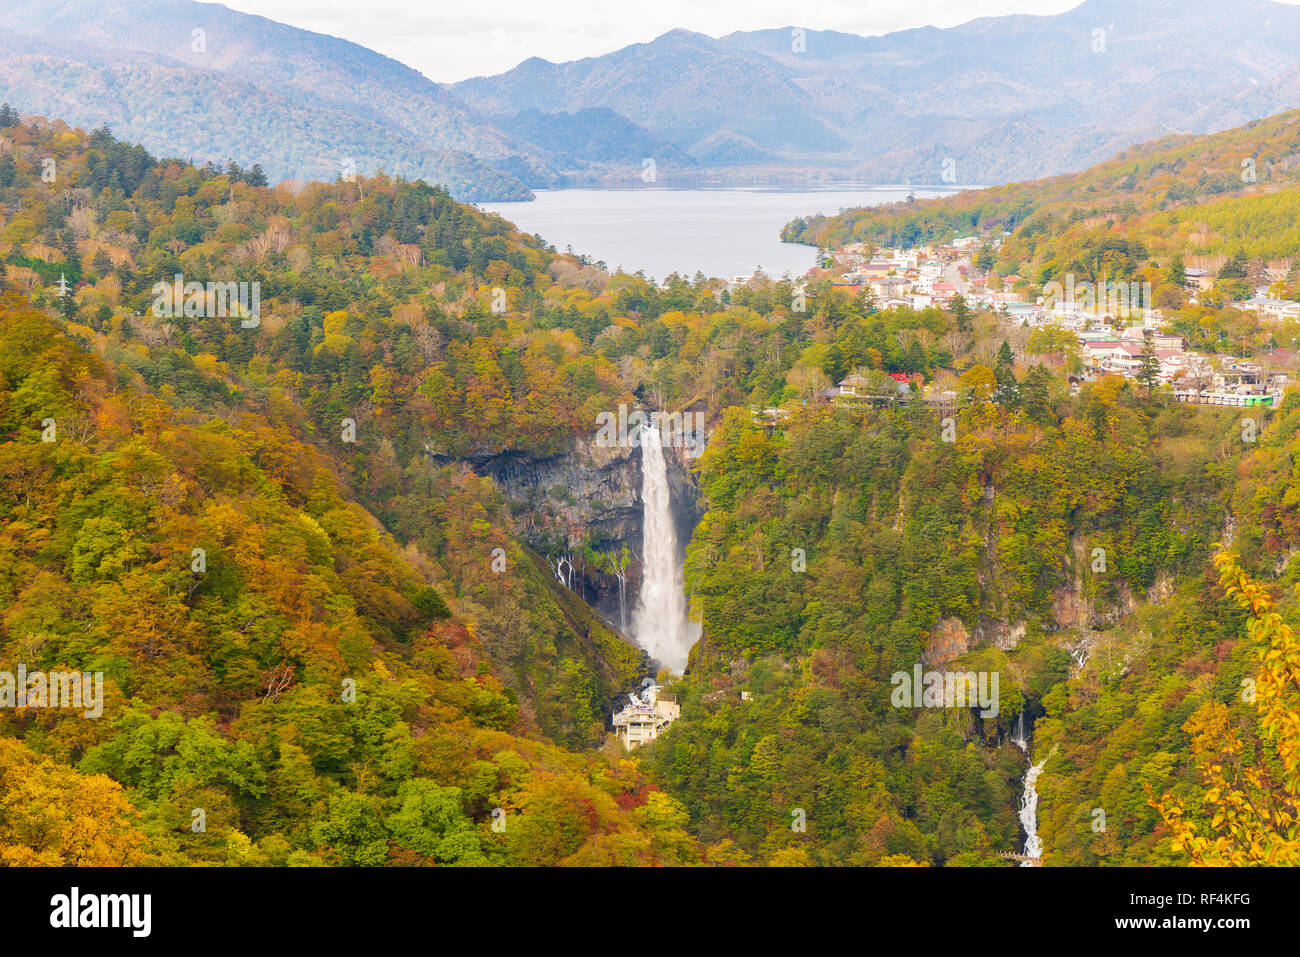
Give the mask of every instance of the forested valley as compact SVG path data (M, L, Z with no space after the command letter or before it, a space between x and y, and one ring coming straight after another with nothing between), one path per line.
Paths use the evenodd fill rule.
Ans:
M1022 842L1016 810L1026 759L1011 738L1027 720L1045 766L1037 786L1044 865L1295 862L1300 756L1300 657L1295 640L1300 510L1295 458L1300 405L1290 393L1279 410L1190 407L1131 380L1108 376L1077 388L1006 316L964 308L892 309L823 281L758 280L736 288L709 277L614 275L424 183L379 175L273 188L258 171L158 158L110 133L15 115L0 112L0 670L103 672L102 716L20 706L0 709L0 861L6 864L447 865L626 864L1004 866ZM622 540L593 502L543 482L517 495L508 477L543 468L590 468L598 416L621 406L702 414L710 432L702 457L674 464L697 498L684 582L702 633L685 676L659 675L682 713L660 739L629 754L608 733L609 709L654 666L583 592L625 574ZM1173 245L1130 241L1123 219L1062 213L1009 220L1003 271L1057 258L1153 282L1177 324L1246 352L1285 343L1293 330L1248 319L1222 301L1182 302ZM920 664L1001 674L999 710L896 707L891 676ZM819 404L818 392L849 374L948 383L959 398L949 426L922 404L884 409ZM1296 189L1279 172L1251 195L1164 195L1180 212L1138 210L1144 230L1159 216L1231 222L1235 203L1287 206ZM190 282L246 284L260 291L258 309L159 314L158 300ZM1275 150L1296 119L1228 132L1227 157L1253 134ZM889 240L873 225L801 223L805 231ZM555 574L559 560L591 569L576 591ZM1098 190L1141 190L1141 163L1133 181L1098 178ZM881 229L913 228L914 211L892 210ZM1011 282L1040 285L1052 272L1028 265ZM1231 254L1276 258L1246 238Z

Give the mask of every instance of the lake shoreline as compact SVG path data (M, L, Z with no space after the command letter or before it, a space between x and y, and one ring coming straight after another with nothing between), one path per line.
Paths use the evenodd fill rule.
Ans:
M781 227L796 217L905 200L909 193L918 197L954 193L961 189L873 184L784 188L764 186L677 188L659 184L620 189L573 189L537 190L535 200L475 204L484 211L502 216L526 233L539 235L558 250L570 250L612 270L644 274L661 282L671 274L728 278L751 275L759 269L772 278L803 276L815 265L816 248L780 240Z

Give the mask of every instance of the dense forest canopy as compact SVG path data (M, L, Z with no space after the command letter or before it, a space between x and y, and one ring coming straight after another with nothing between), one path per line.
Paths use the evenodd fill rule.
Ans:
M1292 397L1244 440L1239 410L1179 407L1162 392L1109 376L1073 392L1064 373L1026 350L1028 335L992 313L888 308L823 282L728 285L705 277L613 275L421 182L381 176L270 189L257 170L156 158L101 129L89 133L0 112L0 470L0 668L104 673L102 717L26 707L0 709L0 859L7 863L544 864L997 864L1017 846L1016 798L1025 763L1009 736L1022 713L1036 720L1046 863L1168 863L1206 852L1196 839L1223 824L1199 774L1218 746L1265 756L1270 774L1227 784L1294 800L1293 731L1239 693L1267 647L1293 654L1288 631L1253 625L1268 587L1293 625L1294 449L1300 414ZM491 459L563 457L619 404L705 413L712 438L696 469L706 507L687 554L687 584L704 631L687 676L667 681L683 713L660 740L628 755L606 735L607 703L644 676L644 655L559 584L520 528L546 516L522 514L481 467ZM1003 675L999 713L891 707L890 676L921 661ZM925 408L827 408L816 394L850 374L950 385L960 397L950 440ZM157 316L155 299L179 282L257 284L257 313ZM1040 236L1026 262L1039 260L1065 232L1012 193L1006 225ZM1097 247L1108 267L1140 274L1155 246L1141 235ZM1246 347L1265 347L1279 330L1234 326L1232 309L1210 313ZM1231 135L1284 143L1289 119ZM1235 554L1226 579L1213 564L1221 541ZM1265 703L1294 693L1280 672Z

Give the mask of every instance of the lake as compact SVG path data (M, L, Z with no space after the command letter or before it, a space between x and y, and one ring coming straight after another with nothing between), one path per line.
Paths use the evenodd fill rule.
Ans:
M842 209L904 200L910 191L918 197L945 195L958 190L896 186L844 186L809 189L737 188L706 189L538 190L536 201L481 203L479 207L507 218L525 232L538 234L561 252L569 250L628 272L642 271L659 281L675 271L690 279L697 270L715 278L748 275L760 266L769 276L801 275L814 265L816 251L812 247L780 242L781 227L795 217L817 213L835 214Z

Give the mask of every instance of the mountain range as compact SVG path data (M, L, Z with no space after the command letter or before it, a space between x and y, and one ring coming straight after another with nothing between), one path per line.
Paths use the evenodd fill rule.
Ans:
M271 178L332 179L349 166L364 174L383 167L387 172L441 182L463 198L528 198L528 185L555 185L557 176L544 159L478 118L445 89L410 68L359 45L210 4L176 0L39 0L0 4L0 94L22 111L55 116L90 127L104 124L160 153L199 160L261 162Z
M1090 0L1061 15L985 17L948 29L926 27L873 36L785 27L712 37L679 29L601 56L559 64L533 57L505 73L444 85L360 45L210 4L178 0L34 0L0 3L0 95L24 112L56 116L87 127L105 125L155 151L198 161L261 163L271 178L332 178L352 167L441 182L462 200L527 199L534 188L639 183L645 158L653 158L667 185L832 181L992 184L1080 169L1146 139L1174 132L1213 132L1300 105L1300 7L1260 0L1223 5L1209 0Z
M1205 0L1177 3L1166 0L1091 0L1062 15L984 17L951 29L920 28L873 37L790 27L712 37L678 30L605 56L556 65L535 58L500 76L470 79L451 87L463 101L487 115L527 108L556 112L606 106L673 143L705 165L811 167L866 181L995 183L1074 170L1105 159L1127 146L1170 132L1211 132L1298 105L1295 93L1300 8L1258 0L1228 7Z

